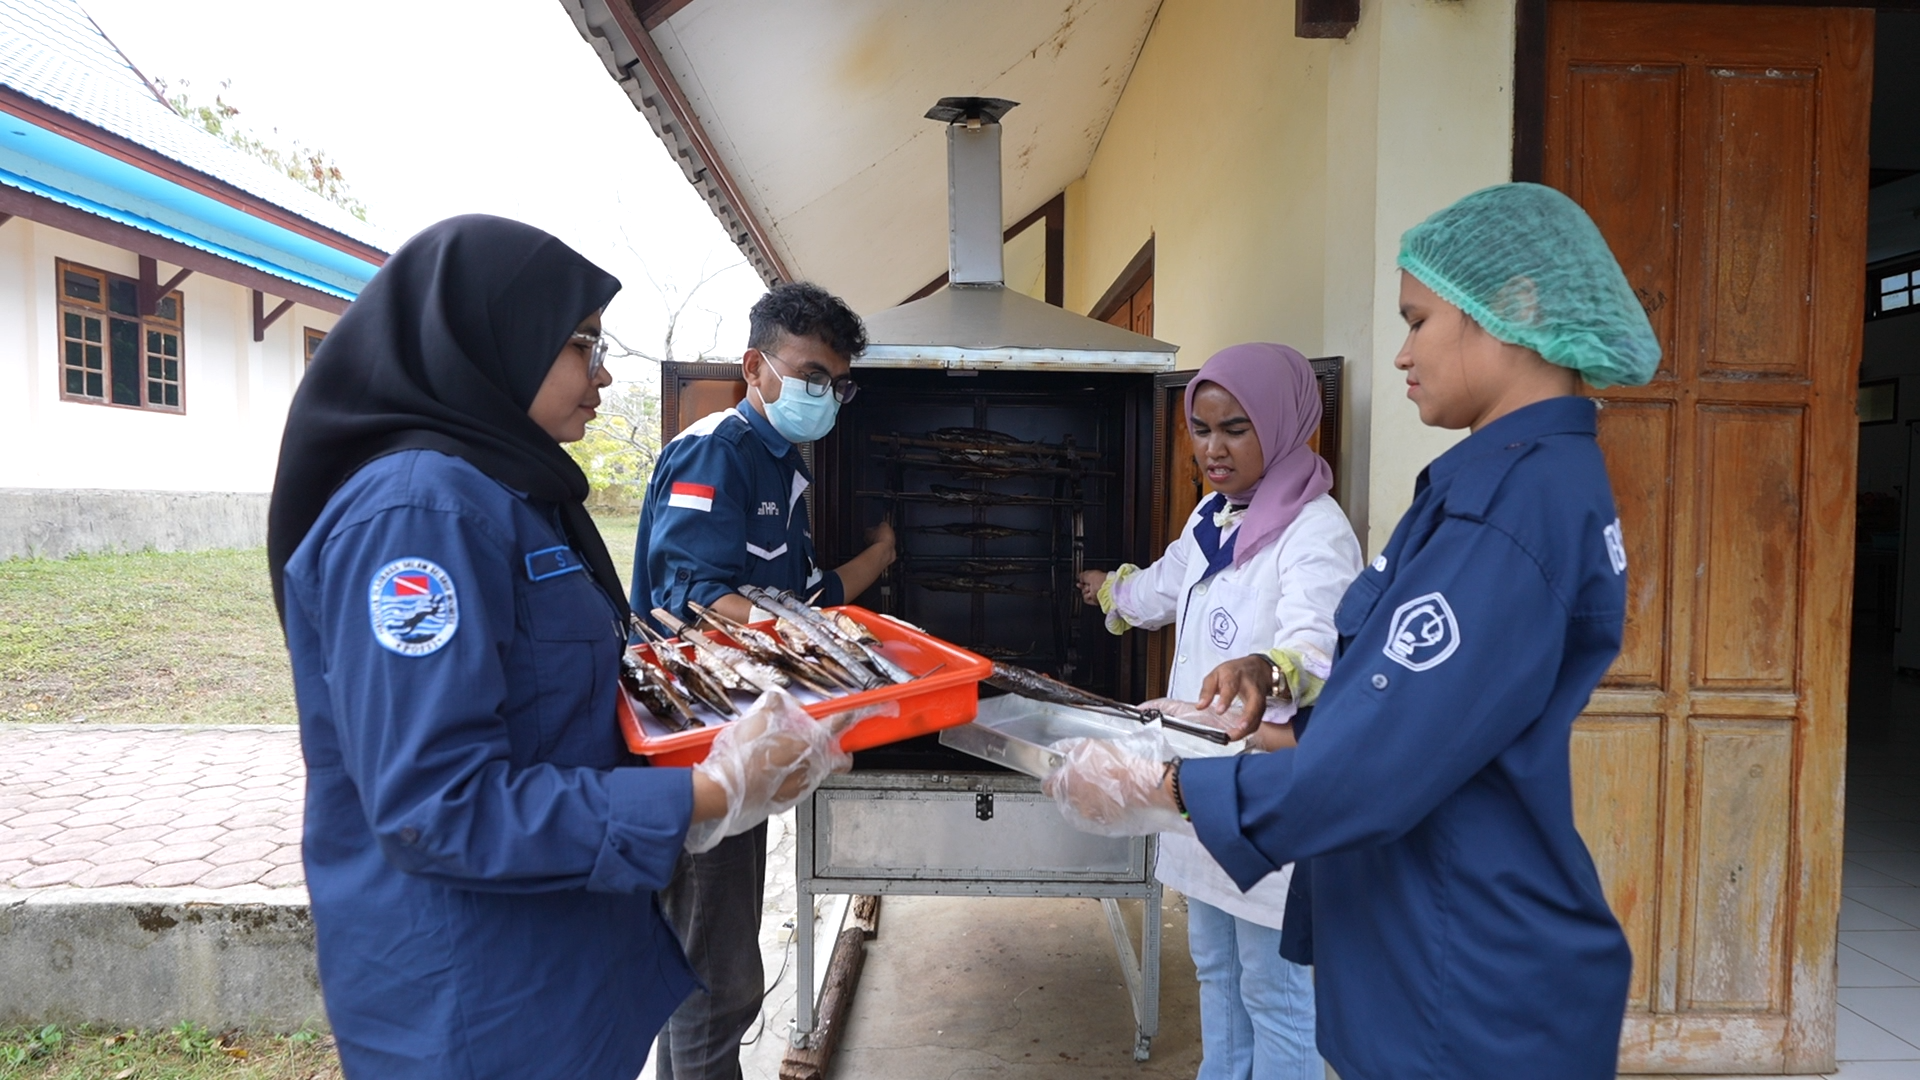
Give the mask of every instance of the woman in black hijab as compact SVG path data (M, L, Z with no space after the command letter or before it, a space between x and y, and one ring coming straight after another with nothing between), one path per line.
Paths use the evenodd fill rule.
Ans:
M600 365L599 315L620 284L553 237L514 221L469 215L431 226L394 254L323 343L290 409L270 515L268 555L291 657L308 775L304 853L325 1001L348 1077L634 1077L658 1028L694 982L654 900L697 822L698 845L747 828L800 796L843 759L823 725L748 718L724 730L707 761L693 770L630 767L613 716L628 608L603 542L583 507L588 481L560 444L580 438L609 377Z

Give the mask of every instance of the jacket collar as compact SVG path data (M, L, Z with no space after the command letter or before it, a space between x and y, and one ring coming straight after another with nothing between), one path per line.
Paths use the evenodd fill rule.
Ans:
M784 460L794 446L775 429L769 420L747 400L743 398L738 404L736 408L756 434L769 454L777 460Z
M1488 424L1448 450L1429 464L1423 475L1432 481L1441 481L1454 474L1469 460L1500 449L1530 442L1550 435L1571 434L1593 437L1597 434L1595 402L1589 398L1570 395L1552 398L1523 407Z

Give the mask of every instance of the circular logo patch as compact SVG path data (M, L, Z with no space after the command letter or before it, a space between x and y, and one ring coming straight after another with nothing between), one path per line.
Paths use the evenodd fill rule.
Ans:
M370 610L373 633L381 645L394 653L416 657L431 654L445 645L456 632L458 616L454 585L449 575L438 565L425 559L405 558L390 563L374 575L370 590Z

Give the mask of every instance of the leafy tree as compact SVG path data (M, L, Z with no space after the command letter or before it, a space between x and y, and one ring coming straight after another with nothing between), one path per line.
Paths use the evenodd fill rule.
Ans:
M364 203L350 193L344 173L325 151L308 147L296 139L288 148L277 147L248 132L232 121L241 111L224 100L223 93L216 93L212 104L195 103L190 96L190 80L180 79L176 93L167 80L155 78L155 87L169 106L193 125L267 164L363 221L367 219L367 209ZM230 79L221 82L222 92L230 90Z
M628 509L640 506L660 448L660 402L656 391L647 384L635 382L610 387L583 439L566 447L586 473L592 489L591 500L598 507Z

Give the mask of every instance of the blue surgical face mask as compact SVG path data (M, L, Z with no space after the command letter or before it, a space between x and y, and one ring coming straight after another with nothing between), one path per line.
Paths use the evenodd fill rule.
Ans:
M768 420L783 437L794 443L808 443L821 438L831 430L836 420L839 403L831 394L811 395L806 380L782 375L781 379L782 389L779 397L771 401L762 400Z

